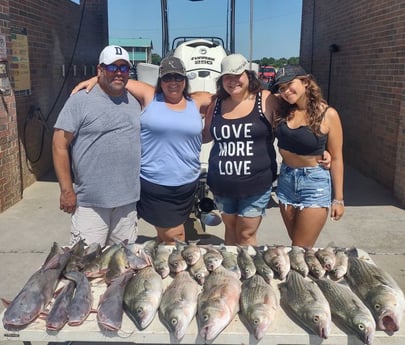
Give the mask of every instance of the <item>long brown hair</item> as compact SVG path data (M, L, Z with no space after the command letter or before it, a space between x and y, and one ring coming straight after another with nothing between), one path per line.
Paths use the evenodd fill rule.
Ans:
M321 129L321 123L324 117L324 113L327 106L327 102L323 97L321 89L315 80L314 76L310 74L309 75L296 77L305 83L307 83L305 94L307 98L307 106L306 111L309 116L309 123L308 125L313 132L318 135L322 135ZM274 122L276 127L282 122L286 122L293 113L297 108L295 104L290 104L283 100L282 105L280 111L275 116Z
M260 81L257 77L256 72L249 70L245 70L245 74L246 73L248 77L249 83L248 89L249 93L256 94L263 89L262 83ZM216 93L218 98L223 99L230 97L230 96L226 90L224 89L222 81L223 76L217 80L216 85L217 91Z

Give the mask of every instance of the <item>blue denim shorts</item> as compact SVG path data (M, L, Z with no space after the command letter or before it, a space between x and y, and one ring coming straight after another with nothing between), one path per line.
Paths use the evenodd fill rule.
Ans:
M278 179L277 192L276 191L277 197L282 204L287 205L291 205L297 208L315 208L330 207L331 199L331 179L329 170L327 170L320 166L299 168L291 168L282 163Z
M218 209L221 213L231 214L235 214L241 217L256 217L265 215L265 210L271 196L271 192L272 188L271 187L267 190L261 194L239 199L230 197L216 196L214 198L215 203Z

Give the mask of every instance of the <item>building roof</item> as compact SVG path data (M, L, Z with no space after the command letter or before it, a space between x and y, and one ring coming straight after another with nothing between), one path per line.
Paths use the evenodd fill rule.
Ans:
M109 38L109 44L113 44L125 47L130 47L128 46L135 47L149 47L153 49L153 47L152 40L147 38Z

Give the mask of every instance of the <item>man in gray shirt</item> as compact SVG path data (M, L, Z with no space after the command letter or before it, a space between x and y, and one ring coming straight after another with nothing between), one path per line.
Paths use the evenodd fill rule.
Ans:
M72 214L71 233L71 245L83 238L88 245L94 242L99 243L103 246L125 240L133 243L137 237L137 220L136 203L139 199L140 189L139 175L140 169L140 116L141 108L138 102L125 88L129 75L130 62L128 52L119 46L106 46L100 55L98 70L98 84L88 93L84 90L70 96L59 115L54 127L53 146L53 155L54 165L60 188L60 210Z

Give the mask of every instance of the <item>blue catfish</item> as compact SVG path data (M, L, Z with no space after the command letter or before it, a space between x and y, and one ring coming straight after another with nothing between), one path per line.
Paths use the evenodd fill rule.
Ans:
M9 305L6 310L3 317L3 324L6 329L13 330L22 329L36 319L49 303L54 295L55 290L60 278L61 273L64 269L71 255L70 251L66 251L62 253L58 252L52 256L49 255L43 266L31 276L22 289ZM55 242L50 252L55 252L54 247L58 245Z
M68 326L76 326L80 325L85 321L89 314L92 308L92 303L93 299L91 291L91 286L89 281L85 274L81 272L74 271L70 272L65 272L65 277L70 280L74 281L76 285L75 292L71 302L68 308Z
M123 316L123 297L126 285L129 280L133 275L133 271L129 270L117 276L112 280L104 293L100 298L100 302L97 311L97 319L100 329L110 331L117 332L121 328Z
M68 319L68 307L71 301L74 292L75 286L74 282L68 280L63 289L56 298L47 316L46 321L46 329L49 331L58 331L63 328L63 326L67 323Z

